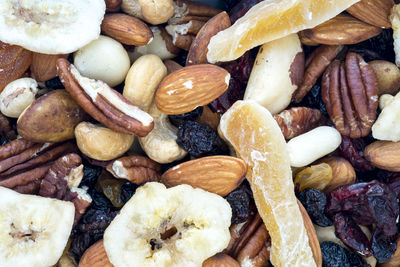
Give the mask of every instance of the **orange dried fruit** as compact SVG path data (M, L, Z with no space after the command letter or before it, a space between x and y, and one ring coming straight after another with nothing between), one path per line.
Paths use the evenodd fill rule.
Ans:
M337 0L333 1L329 0L265 0L254 6L241 18L232 26L212 37L208 46L208 52L207 56L208 62L213 63L220 61L230 61L239 57L252 48L268 42L308 28L312 28L334 17L360 0Z
M332 174L332 169L329 164L325 163L320 163L322 164L313 165L300 171L300 172L296 174L294 182L295 184L299 183L299 190L302 191L307 188L313 188L318 190L322 190L328 185L332 178L333 172Z
M274 266L316 266L310 246L307 234L294 192L291 168L285 140L279 127L268 110L255 102L248 100L246 101L237 101L221 118L220 131L224 138L231 143L239 157L243 159L248 165L248 172L246 176L250 182L257 208L270 234L272 243L271 252L271 261Z

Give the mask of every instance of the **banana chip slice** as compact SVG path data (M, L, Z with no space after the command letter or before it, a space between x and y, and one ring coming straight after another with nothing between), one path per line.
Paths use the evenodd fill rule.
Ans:
M12 44L19 45L29 50L47 54L66 54L77 50L98 37L100 33L100 25L105 13L105 4L104 0L86 0L82 1L78 0L1 0L0 9L0 40L7 43Z
M111 223L104 233L104 247L111 262L115 267L130 266L201 266L203 261L226 248L230 239L229 227L231 222L231 209L229 203L218 195L199 189L195 189L188 185L181 185L167 189L162 183L151 182L146 184L138 189L133 197L125 204L120 213Z

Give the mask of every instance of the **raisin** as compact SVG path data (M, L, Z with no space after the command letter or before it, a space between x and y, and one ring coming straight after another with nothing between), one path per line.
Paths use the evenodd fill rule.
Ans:
M318 225L324 227L332 225L333 223L325 214L324 212L327 201L326 197L324 193L316 189L312 188L308 188L299 193L298 198L303 205L310 217L313 222Z
M135 184L128 182L126 182L122 185L121 190L121 200L125 203L133 196L136 190L139 186Z
M198 107L192 111L187 113L176 115L170 115L168 116L171 122L172 123L176 126L178 127L184 119L185 120L189 120L194 121L200 117L202 115L203 111L203 106L200 106Z
M380 263L386 262L393 255L397 248L396 239L396 235L389 237L384 234L379 228L376 228L373 234L372 239L372 246L373 254L376 259Z
M210 126L192 121L183 121L178 129L177 140L178 145L188 152L192 156L196 158L204 156L215 155L227 154L228 150L227 146L224 142L218 135Z
M349 261L350 265L350 266L355 267L372 267L367 263L365 261L359 254L346 250L346 255Z
M337 213L334 217L334 221L335 231L336 235L349 247L355 250L363 255L370 256L372 255L372 251L370 247L370 243L366 235L361 229L351 218L351 217L346 215L342 213Z
M236 224L244 222L247 220L250 214L250 202L251 200L249 196L245 186L240 186L240 187L236 189L227 195L226 198L232 209L232 215L231 222L232 224Z
M79 262L79 261L83 254L90 246L90 245L94 243L89 233L84 233L73 237L72 237L70 246L69 251L75 258L75 260Z
M314 188L318 190L322 190L328 185L332 178L332 168L326 163L320 163L322 164L313 165L302 170L296 174L295 178L294 183L299 186L299 192L307 188Z
M325 241L320 244L322 255L322 261L323 259L322 266L325 267L354 267L349 264L350 263L346 254L346 250L344 248L337 244L333 242L329 241Z
M292 107L293 106L307 107L316 109L320 110L320 111L324 116L329 117L329 116L327 112L326 107L323 101L322 102L321 89L320 82L317 82L306 95L301 102L297 104L293 103Z
M80 184L80 186L86 186L90 188L93 188L97 181L97 179L100 175L102 170L102 168L97 166L92 165L86 162L84 162L84 167L83 171L84 173L83 178Z
M114 178L109 172L105 171L104 170L98 179L96 186L96 189L102 192L111 202L114 207L120 208L122 207L124 203L121 198L122 186L124 184L124 180Z
M235 5L229 13L231 21L232 24L236 22L236 20L237 20L246 14L247 11L253 6L257 4L263 0L243 0L241 1ZM229 1L232 2L232 0Z
M339 147L339 154L350 162L354 168L364 171L372 171L374 168L370 162L366 160L363 156L363 152L365 147L365 142L361 139L352 139L346 136L342 136L342 141Z
M97 190L93 188L88 190L88 192L92 199L91 207L94 209L102 210L107 211L113 210L115 209L110 200L102 193L97 191Z
M388 187L394 192L397 198L399 198L400 196L400 173L390 173L388 179L390 180L387 183Z
M61 81L59 77L57 76L49 80L45 81L45 84L46 88L51 89L63 89L64 87L64 86Z

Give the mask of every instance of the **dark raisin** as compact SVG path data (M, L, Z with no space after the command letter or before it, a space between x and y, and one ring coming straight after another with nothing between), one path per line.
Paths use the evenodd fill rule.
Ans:
M240 187L230 193L226 196L226 199L230 205L232 209L232 215L231 222L232 224L236 224L244 222L247 220L250 214L250 202L251 200L248 194L245 186L240 186Z
M316 189L312 188L308 188L299 193L298 198L303 205L310 217L313 222L318 225L324 227L332 225L334 223L324 214L325 207L327 203L326 195L322 192Z
M352 252L348 250L346 250L346 254L350 264L350 266L355 267L372 267L367 263L366 263L364 259L359 254Z
M327 117L329 116L327 112L326 107L323 101L322 100L320 83L318 82L317 82L306 95L300 103L296 104L293 103L293 106L299 106L312 108L320 110L323 115Z
M93 188L92 188L88 190L89 195L92 197L92 201L91 206L93 209L109 211L115 209L110 200L102 193Z
M84 175L81 183L80 186L88 186L89 188L93 188L97 181L97 179L100 175L102 170L102 168L97 166L92 165L85 162L84 163Z
M186 61L188 52L183 50L181 50L181 52L174 58L174 62L175 61L182 66L185 66L186 65Z
M337 213L334 217L334 221L335 231L336 235L342 240L344 244L362 254L362 255L371 256L372 252L368 238L358 225L353 221L351 217L342 213Z
M351 266L346 254L346 250L344 248L337 244L333 242L329 241L325 241L320 244L322 255L322 261L323 259L322 266L325 267L354 267L352 266Z
M365 142L361 139L352 139L346 136L342 136L342 141L339 147L339 154L343 157L347 159L351 163L353 167L362 171L370 171L374 169L374 166L368 161L363 157L363 153L365 146Z
M387 183L387 184L391 190L395 193L396 197L399 198L400 196L400 173L398 172L394 173L390 173L388 178L389 180Z
M397 248L396 239L396 235L389 237L384 234L380 229L376 228L373 234L372 239L372 246L373 254L376 259L380 263L386 262L393 255Z
M127 182L123 184L121 188L121 197L120 195L121 200L125 203L133 196L136 190L139 186L135 184L128 182Z
M63 89L64 87L59 77L57 76L49 80L45 81L45 84L46 88L51 89Z
M217 155L226 154L228 150L227 146L222 139L218 136L217 132L213 130L210 126L192 121L183 121L178 129L177 140L178 145L188 152L192 156L197 158L202 156Z
M232 24L241 17L245 15L248 10L253 6L262 1L263 0L243 0L241 1L235 5L229 13ZM229 0L231 1L233 0Z
M82 234L72 237L71 242L71 244L69 250L74 256L76 261L79 261L83 254L90 246L90 245L94 243L89 233L82 233Z
M187 113L176 115L170 115L168 116L170 120L174 125L178 127L184 119L185 120L189 120L194 121L200 117L202 115L203 111L203 106L200 106L198 107L192 111Z

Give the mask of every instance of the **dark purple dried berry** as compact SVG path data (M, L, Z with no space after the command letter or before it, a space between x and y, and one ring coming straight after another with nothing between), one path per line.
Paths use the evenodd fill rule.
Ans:
M329 117L324 102L322 101L321 90L321 86L317 82L306 95L301 102L297 104L293 103L292 102L293 106L306 107L312 108L320 110L323 115L327 117Z
M387 184L391 190L395 193L396 197L399 198L400 196L400 173L391 173L391 175L389 177L389 182Z
M210 126L192 121L183 121L178 129L177 140L178 145L188 152L192 156L197 158L204 156L217 155L226 154L228 151L227 145Z
M198 107L192 111L187 113L176 115L170 115L168 116L170 120L174 125L178 127L184 119L185 120L189 120L194 121L200 117L202 115L203 111L203 106L200 106Z
M322 261L323 259L322 266L325 267L354 267L350 265L350 264L346 254L346 250L344 248L337 244L333 242L329 241L325 241L320 244L322 255Z
M89 233L83 233L83 234L76 236L72 238L71 243L69 250L75 258L75 260L79 262L79 261L83 254L90 246L90 245L94 243Z
M88 192L92 199L92 202L90 207L97 210L103 210L105 211L114 210L115 208L107 197L102 193L93 188L90 188Z
M250 202L251 200L244 186L241 186L227 195L226 198L232 209L232 215L231 222L232 224L236 224L244 222L247 220L250 214Z
M370 243L366 235L356 223L348 216L342 213L337 213L334 217L334 221L335 231L336 235L342 240L344 244L360 253L361 255L370 256L372 255L372 251L370 247Z
M102 170L102 168L97 166L92 165L85 162L84 163L84 168L83 172L84 172L83 178L81 183L80 186L88 186L89 188L93 188L97 181L97 179L100 175Z
M232 8L232 9L229 13L232 24L236 22L236 20L237 20L246 14L247 11L253 6L257 4L263 0L242 0Z
M386 262L393 255L397 248L396 239L396 235L395 235L391 237L386 236L382 231L377 228L376 228L373 234L372 239L372 246L373 254L376 259L380 263Z
M121 188L121 193L120 197L123 202L126 203L134 194L136 190L139 186L135 184L128 182L127 182L123 184Z
M364 141L361 139L352 139L348 137L344 136L342 136L342 142L340 145L339 150L339 154L343 157L347 159L352 164L354 168L364 171L370 171L374 169L374 166L368 161L363 157L363 153L365 146Z
M350 251L348 250L346 250L346 254L350 264L350 266L359 267L372 267L367 263L366 263L364 259L358 254Z
M308 188L299 193L298 198L303 205L310 217L313 223L323 227L329 226L334 223L326 216L324 212L327 201L326 197L324 193L316 189L312 188Z
M224 113L238 100L244 99L243 98L245 90L245 89L240 82L235 79L231 77L230 80L228 89L219 97L213 101L208 105L213 112Z

